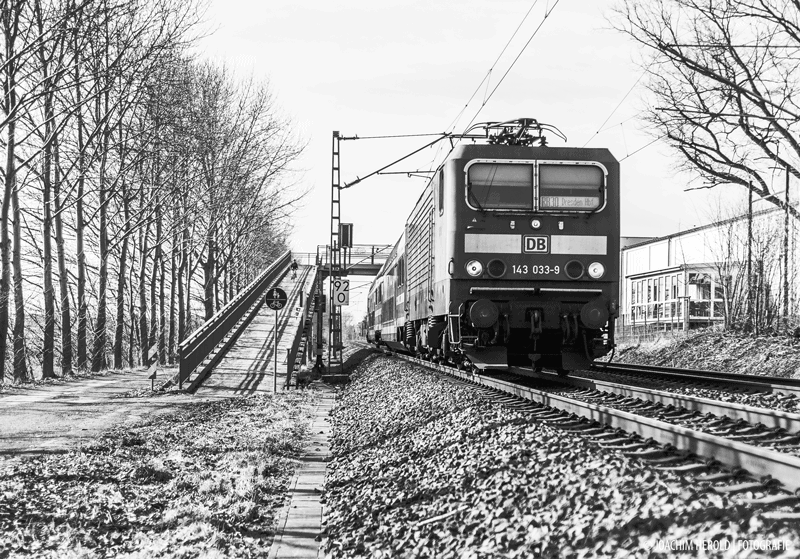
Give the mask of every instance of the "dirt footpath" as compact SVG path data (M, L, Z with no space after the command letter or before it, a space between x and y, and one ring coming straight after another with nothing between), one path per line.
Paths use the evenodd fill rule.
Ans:
M114 426L131 425L149 414L167 413L196 403L231 398L233 394L218 390L206 389L195 395L175 392L152 396L124 397L136 393L147 393L151 384L145 369L131 371L115 372L97 378L76 380L61 384L31 387L19 387L9 394L0 394L0 458L45 453L63 453ZM346 371L375 349L365 343L352 342L344 352ZM161 381L167 378L166 370L158 373Z
M208 400L187 394L176 393L141 397L123 397L138 391L145 392L151 385L146 369L113 373L92 379L77 380L62 384L15 389L13 393L0 395L0 457L7 457L34 454L63 452L115 425L126 425L140 420L144 415L174 411L178 407ZM160 374L159 379L167 378Z

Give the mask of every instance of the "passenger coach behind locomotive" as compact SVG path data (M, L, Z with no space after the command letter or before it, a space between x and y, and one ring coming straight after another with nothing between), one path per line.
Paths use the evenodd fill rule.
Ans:
M484 142L457 146L425 189L408 220L401 238L370 290L367 322L369 337L396 349L406 349L433 360L482 369L531 364L563 372L587 366L593 359L608 354L614 346L614 319L617 315L619 234L619 164L608 150L546 146L541 132L558 130L529 118L511 122L482 124Z

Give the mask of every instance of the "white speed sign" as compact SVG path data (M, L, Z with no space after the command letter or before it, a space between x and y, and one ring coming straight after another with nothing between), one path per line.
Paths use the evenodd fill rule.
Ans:
M349 305L349 291L350 283L348 279L333 280L333 298L334 304L344 306Z

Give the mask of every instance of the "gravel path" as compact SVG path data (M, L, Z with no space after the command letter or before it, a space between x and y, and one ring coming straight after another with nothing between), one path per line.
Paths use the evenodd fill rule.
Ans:
M749 554L747 540L779 542L795 556L800 552L799 527L764 519L756 509L738 504L734 499L708 492L689 481L603 449L585 439L538 422L524 412L483 400L470 389L456 385L423 369L380 356L370 356L354 371L351 384L343 391L333 417L334 436L326 496L329 509L327 557L435 557L439 558L518 557L601 557L702 556L697 550L677 551L673 542L708 542L719 551L704 552L706 556L763 557L765 553Z
M150 414L166 413L185 405L196 403L204 399L185 394L173 393L157 396L127 397L123 396L149 394L151 384L145 369L111 373L97 377L31 388L17 388L11 393L0 395L0 456L10 456L62 452L103 432L112 426L131 424ZM159 373L159 380L167 378L166 373Z

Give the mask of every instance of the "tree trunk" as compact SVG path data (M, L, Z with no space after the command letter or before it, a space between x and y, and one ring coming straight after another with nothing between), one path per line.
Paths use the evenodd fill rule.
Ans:
M138 331L137 322L134 286L134 278L136 263L136 249L132 250L128 285L130 286L129 293L130 321L128 355L128 363L131 368L135 367L135 355L136 339Z
M187 251L187 260L186 264L187 268L186 287L186 329L184 333L184 337L188 337L191 333L192 317L191 292L193 273L193 269L191 263L191 253Z
M45 47L45 42L40 42L38 48L38 62L42 77L43 127L43 139L41 169L43 215L42 231L43 243L42 253L43 261L43 287L44 321L42 355L42 378L54 378L55 324L55 312L52 261L53 208L51 198L53 190L52 179L52 155L54 138L50 137L54 134L54 104L55 82L50 70L51 58ZM39 35L45 35L45 28L41 2L37 1L34 4L34 16ZM59 64L53 60L54 65Z
M204 298L205 320L209 320L213 315L215 311L214 302L215 291L214 286L214 278L215 260L214 245L213 234L209 234L206 245L208 254L205 260L201 263L203 268L204 276Z
M15 139L16 123L12 118L7 125L6 165L5 170L4 190L0 228L0 260L2 264L2 275L0 279L0 364L3 374L0 378L4 378L7 353L7 346L9 322L9 307L11 276L11 267L9 223L9 218L12 193L15 189L16 170L14 156L16 144ZM7 98L6 115L11 111L10 107L14 107L16 100L13 85L13 77L7 74L12 71L7 68L6 82L12 84L7 89Z
M25 342L25 316L23 283L21 259L21 215L19 202L18 189L14 188L12 193L13 229L13 257L15 312L15 319L13 337L14 363L14 379L21 382L30 381L27 360Z
M188 190L184 183L181 194L181 225L180 260L178 272L178 303L179 307L178 318L178 345L187 337L187 325L189 318L189 289L184 290L184 275L187 271L190 257L189 246L188 207Z
M223 270L223 282L222 288L223 296L222 305L227 304L228 298L228 282L229 272L228 274L229 267L225 266Z
M60 197L60 186L61 180L59 168L59 144L55 139L53 144L54 164L54 170L53 191L55 215L54 220L60 295L59 293L61 316L61 376L72 374L72 347L71 312L69 294L69 280L66 265L62 215L62 207Z
M138 287L139 285L139 337L141 364L146 365L148 361L148 338L147 287L147 281L146 277L147 267L147 260L149 229L149 225L142 231L140 231L139 242L140 266ZM140 200L141 201L140 208L144 207L144 194L142 193Z
M123 201L124 215L123 238L119 256L117 289L116 296L116 323L114 343L114 368L118 370L124 368L123 359L124 323L125 309L125 292L127 268L128 246L128 241L130 226L130 203L128 197L125 181L123 179L122 184L121 193Z
M790 177L788 167L785 171L785 201L783 236L782 258L783 268L783 280L782 297L783 301L782 314L785 328L788 328L788 323L790 308L789 267L789 248L790 226L789 214L790 200Z
M99 225L100 265L98 279L99 285L97 307L97 313L94 330L94 339L92 359L92 372L98 372L106 367L106 300L108 269L108 258L107 203L106 199L107 195L104 172L105 160L101 164L99 192ZM104 142L105 146L109 144Z
M162 254L160 261L159 295L159 328L158 343L159 363L162 365L166 364L166 315L165 308L166 304L165 297L165 259Z
M159 315L159 306L157 302L157 298L158 274L161 270L162 250L162 216L160 202L156 206L156 235L154 243L154 254L152 264L152 274L150 278L150 335L148 339L148 347L153 347L157 342L160 336L158 331L159 323L158 319Z
M78 314L77 335L77 368L84 371L87 367L87 313L86 290L86 261L84 235L85 231L84 212L85 178L86 171L84 129L80 67L80 51L77 47L78 36L76 31L75 40L75 86L77 133L77 172L76 233L77 265L77 310Z
M43 274L44 320L42 366L42 378L54 378L55 315L54 302L54 293L52 271L52 216L51 195L52 190L51 177L52 168L51 164L52 150L50 142L51 124L53 116L52 101L50 94L45 95L45 125L44 130L45 142L42 160L43 216Z
M107 160L110 143L110 130L107 124L103 124L102 140L98 182L99 214L99 228L98 232L100 249L100 265L98 274L98 291L97 312L94 330L94 338L92 358L92 372L98 372L107 367L106 352L106 322L107 300L108 262L109 257L108 240L108 198L110 194L107 188ZM109 111L109 93L107 89L102 96L103 110L102 114L107 115ZM101 101L99 96L96 103L96 122L101 122Z
M187 304L184 287L184 273L188 256L183 246L180 248L181 254L178 268L177 279L177 296L178 314L177 337L177 346L186 338L186 330ZM176 347L177 354L179 352Z
M180 287L176 283L176 266L178 246L178 234L177 229L173 235L170 263L170 288L169 311L169 331L167 345L168 364L175 364L176 348L176 287L179 291ZM177 209L174 213L176 218L174 224L178 224L178 214Z

